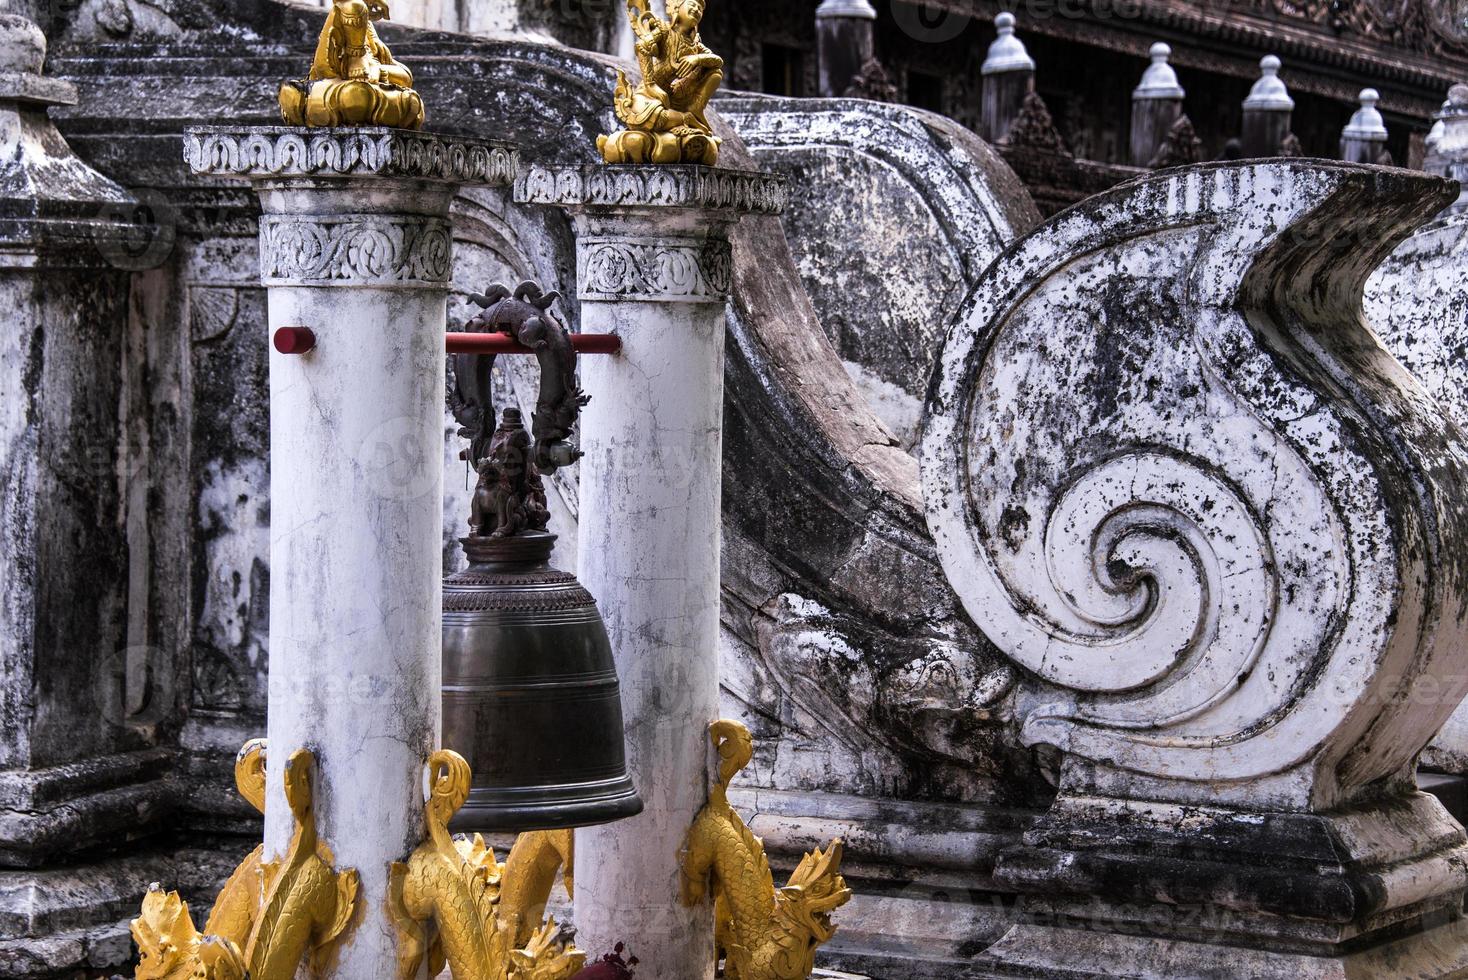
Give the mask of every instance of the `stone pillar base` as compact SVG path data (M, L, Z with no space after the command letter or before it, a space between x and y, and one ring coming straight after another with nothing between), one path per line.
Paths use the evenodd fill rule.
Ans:
M1244 812L1174 804L1127 802L1091 797L1064 797L1025 836L1025 845L1001 854L994 878L1021 894L1014 926L980 958L978 976L1284 978L1291 980L1377 976L1448 977L1468 967L1468 924L1462 913L1468 838L1433 797L1412 793L1365 808L1343 809L1324 814Z

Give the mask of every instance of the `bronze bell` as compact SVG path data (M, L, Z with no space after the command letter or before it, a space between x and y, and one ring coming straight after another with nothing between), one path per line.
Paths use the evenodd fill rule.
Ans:
M478 473L469 536L462 540L471 567L445 579L443 605L443 743L466 757L475 773L470 796L451 825L455 831L517 831L589 826L641 813L642 803L627 770L619 683L608 637L595 600L573 576L548 564L556 537L549 532L542 474L579 457L567 440L584 399L576 387L568 332L545 311L551 301L528 283L512 294L501 286L475 300L487 309L470 325L508 333L541 355L542 381L533 441L517 408L506 408L496 429L488 390L492 356L468 355L455 358L455 411L472 446L466 455Z

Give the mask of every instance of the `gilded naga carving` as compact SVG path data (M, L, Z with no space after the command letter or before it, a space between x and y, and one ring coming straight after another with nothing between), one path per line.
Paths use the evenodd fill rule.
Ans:
M502 907L506 871L480 837L452 839L447 826L469 795L472 777L468 763L459 754L443 749L428 760L433 785L425 808L428 838L405 863L393 863L390 876L390 899L399 927L398 976L404 980L416 977L426 958L432 975L438 976L446 962L455 980L567 980L585 964L585 953L557 941L559 928L553 920L541 924L538 915L531 917L524 905L513 911ZM553 865L544 885L547 894L555 873ZM527 889L512 901L525 900Z
M628 15L636 38L635 49L642 77L636 86L619 70L615 98L615 113L626 128L612 135L598 138L598 147L608 164L717 164L721 140L714 136L706 115L708 104L724 79L724 60L704 46L698 31L705 11L705 0L667 0L667 21L650 12L647 0L627 0Z
M386 0L334 0L322 31L307 80L288 80L280 85L279 101L283 119L289 125L318 127L368 125L413 129L421 128L426 114L421 97L413 90L413 75L409 69L395 61L388 47L379 39L373 22L390 16Z
M319 965L346 929L356 907L358 877L355 871L336 872L330 850L316 838L312 785L315 761L311 752L299 748L287 762L284 775L287 802L295 818L295 831L283 859L276 862L263 861L263 846L251 853L228 880L214 907L203 935L196 930L187 906L176 892L165 893L156 884L144 899L142 913L132 924L132 933L141 953L135 980L292 980L307 954ZM241 795L264 813L265 741L255 739L244 747L236 761L236 781Z
M753 835L726 799L729 783L753 758L753 741L748 728L727 719L710 725L710 734L720 759L719 780L689 832L684 860L684 902L691 906L703 902L712 890L716 900L716 940L727 980L803 980L813 973L816 950L836 933L830 914L849 900L852 895L839 871L844 847L838 838L825 851L819 849L805 856L785 886L777 891L761 840Z
M562 873L564 886L568 895L574 899L574 831L570 829L528 832L519 835L500 871L500 916L511 926L515 946L523 946L529 943L540 926L558 873Z

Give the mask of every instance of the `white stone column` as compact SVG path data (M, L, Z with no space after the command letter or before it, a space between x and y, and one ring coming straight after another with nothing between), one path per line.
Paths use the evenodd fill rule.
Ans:
M315 334L316 347L306 354L271 353L271 617L269 727L272 762L303 746L318 757L317 829L342 868L355 868L361 877L359 921L348 931L325 976L347 980L385 975L395 962L396 935L387 913L387 867L422 842L423 762L438 745L440 718L442 479L440 452L443 405L445 306L451 266L450 200L460 183L508 184L515 154L501 145L380 129L309 131L278 129L190 131L186 151L195 172L249 177L261 196L261 277L269 292L269 332L304 326ZM280 778L271 778L267 802L266 859L279 859L289 843L293 825Z
M581 423L579 580L597 597L606 619L621 681L629 764L646 806L640 817L578 832L575 911L579 945L597 955L626 940L640 959L642 980L697 980L714 976L713 907L685 908L680 901L680 849L692 819L707 800L710 755L706 726L719 716L719 600L723 383L725 311L733 270L729 229L744 213L778 214L785 194L779 177L690 167L599 167L556 171L530 169L517 186L518 201L567 206L576 218L582 332L620 334L623 354L582 360L583 389L593 398Z

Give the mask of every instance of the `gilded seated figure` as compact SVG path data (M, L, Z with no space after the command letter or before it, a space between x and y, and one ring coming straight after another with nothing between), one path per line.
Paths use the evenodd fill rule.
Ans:
M716 165L721 141L713 134L706 115L707 106L723 80L724 60L709 50L701 40L698 29L705 10L704 0L666 0L669 19L665 21L650 12L646 0L628 0L627 7L636 38L636 55L643 77L634 87L624 73L619 71L614 110L626 129L597 140L604 159L609 164L642 163Z
M413 89L412 71L395 61L388 47L379 39L372 21L384 19L390 14L385 0L334 0L319 40L309 76L304 82L292 80L281 84L279 95L282 114L286 124L323 127L332 126L375 125L414 129L422 126L425 115L422 99Z

